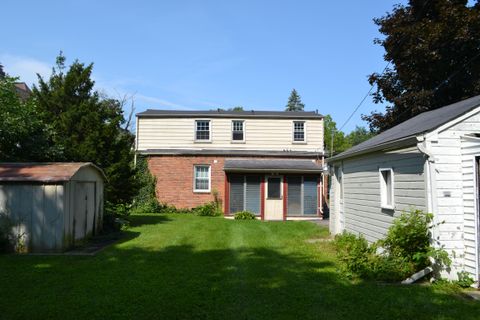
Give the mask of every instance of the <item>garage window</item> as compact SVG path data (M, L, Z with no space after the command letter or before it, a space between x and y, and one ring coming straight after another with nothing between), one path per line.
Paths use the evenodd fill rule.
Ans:
M394 179L393 170L390 168L379 168L381 199L381 207L387 209L394 209Z

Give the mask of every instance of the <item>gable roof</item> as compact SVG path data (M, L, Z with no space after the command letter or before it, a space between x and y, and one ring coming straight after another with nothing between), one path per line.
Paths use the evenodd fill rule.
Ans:
M222 110L206 111L197 111L175 110L164 110L146 109L148 110L136 114L136 116L140 118L144 117L165 118L192 118L196 117L219 118L275 118L298 119L322 119L323 116L314 111L301 111L297 112L289 111L257 111L253 110L249 111L226 111Z
M58 182L65 182L70 180L77 171L84 167L89 166L93 167L106 179L102 170L90 162L83 163L67 162L54 162L52 163L0 163L0 182L47 182L51 183Z
M424 133L429 132L447 123L480 106L480 95L451 104L431 111L424 112L389 129L375 136L370 139L351 148L329 159L329 161L333 161L350 157L356 155L366 153L388 147L395 148L415 144L417 136Z

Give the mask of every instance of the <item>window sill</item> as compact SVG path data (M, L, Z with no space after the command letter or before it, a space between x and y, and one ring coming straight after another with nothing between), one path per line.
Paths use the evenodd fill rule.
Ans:
M239 141L241 140L231 140L231 143L234 144L245 144L246 142L245 140Z
M305 141L292 141L292 144L300 144L305 145L308 143Z
M395 210L395 206L393 205L381 205L381 208L387 210Z
M283 198L281 197L279 198L266 198L266 200L283 200Z
M213 142L210 140L194 140L194 143L203 143L210 144Z
M208 194L212 192L209 190L194 190L193 193L204 194Z

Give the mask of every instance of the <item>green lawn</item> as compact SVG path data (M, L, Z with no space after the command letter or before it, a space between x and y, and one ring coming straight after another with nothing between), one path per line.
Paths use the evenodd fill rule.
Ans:
M111 247L94 257L54 256L0 256L0 319L313 319L480 319L480 304L452 296L428 286L404 286L369 283L352 283L341 278L336 272L334 255L329 243L308 243L304 240L327 236L327 231L307 222L278 222L238 221L187 215L148 215L132 217L133 225L128 234L128 239Z

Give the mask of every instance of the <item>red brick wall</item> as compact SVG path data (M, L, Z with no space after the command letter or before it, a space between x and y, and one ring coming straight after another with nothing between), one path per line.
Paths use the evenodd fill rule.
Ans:
M225 186L224 184L225 174L223 170L224 164L224 158L217 156L150 156L148 162L150 171L157 179L156 189L158 201L180 208L191 208L213 201L213 193L197 193L193 192L193 183L194 165L211 165L211 191L217 190L221 199L223 199ZM216 159L217 163L213 163Z
M160 156L149 156L148 161L150 172L155 176L157 181L156 188L157 197L160 202L169 204L179 208L191 208L213 201L213 193L197 193L193 192L193 183L194 165L211 165L211 191L217 190L222 201L222 208L224 203L225 181L225 173L223 170L225 157L221 156L195 156L191 155L185 156ZM266 157L247 157L250 158L268 158Z

